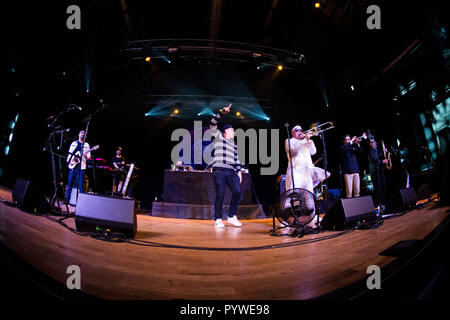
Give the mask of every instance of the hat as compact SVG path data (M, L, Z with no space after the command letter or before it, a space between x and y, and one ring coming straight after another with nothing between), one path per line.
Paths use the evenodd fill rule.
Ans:
M233 128L231 124L225 124L224 126L223 124L222 130L224 131L230 128Z

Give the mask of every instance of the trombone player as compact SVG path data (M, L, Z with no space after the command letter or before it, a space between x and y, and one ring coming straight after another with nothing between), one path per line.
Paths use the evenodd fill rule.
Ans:
M323 169L314 166L311 157L317 151L314 143L310 138L318 133L318 127L308 130L304 132L300 125L295 125L291 132L293 137L290 140L286 139L285 144L285 149L288 161L288 166L286 174L286 189L293 189L292 179L294 179L295 188L300 188L305 189L312 193L314 188L327 177L331 175L328 171L326 177ZM305 203L309 210L314 210L314 203ZM289 143L292 157L292 171L291 170L291 161L289 149ZM286 202L285 207L286 208L290 207L290 203ZM329 129L321 130L319 131L322 132ZM293 178L291 173L293 171Z

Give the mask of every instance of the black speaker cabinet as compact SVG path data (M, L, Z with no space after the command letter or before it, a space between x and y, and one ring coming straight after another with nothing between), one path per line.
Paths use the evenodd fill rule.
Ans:
M411 188L407 188L401 189L394 194L391 198L388 204L388 211L392 213L405 211L412 207L414 207L417 201L417 196L415 191L413 187L409 187Z
M341 199L330 209L321 222L321 226L325 229L332 230L342 230L353 227L361 223L367 223L376 220L376 215L372 197L370 196L363 196L355 198L351 198Z
M404 210L405 209L407 209L416 205L417 199L416 193L413 187L409 187L411 188L405 188L400 190L400 195Z
M19 208L25 211L36 213L44 213L50 210L50 205L38 188L35 186L28 180L20 179L19 177L16 181L12 194L13 202L17 204Z
M105 231L122 233L129 238L133 238L136 234L137 230L136 214L137 210L137 203L135 200L129 199L116 198L94 195L86 193L79 193L75 214L75 220L77 231L88 232Z

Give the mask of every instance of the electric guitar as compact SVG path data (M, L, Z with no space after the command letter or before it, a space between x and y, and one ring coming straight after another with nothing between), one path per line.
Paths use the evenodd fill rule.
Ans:
M388 160L387 164L385 164L385 166L386 170L390 170L392 169L392 165L391 154L386 148L383 139L382 142L382 146L383 150L384 158Z
M79 162L80 164L81 158L81 151L78 151L74 154L72 154L72 158L70 161L69 166L68 164L69 169L73 169ZM86 154L92 151L99 149L99 145L97 145L92 148L86 151L85 154Z

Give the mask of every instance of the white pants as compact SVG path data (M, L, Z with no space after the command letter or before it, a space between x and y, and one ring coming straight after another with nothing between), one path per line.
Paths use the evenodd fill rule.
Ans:
M344 178L346 186L346 197L348 198L352 197L352 193L353 193L353 197L358 197L360 193L360 180L359 173L355 173L351 174L344 174Z

